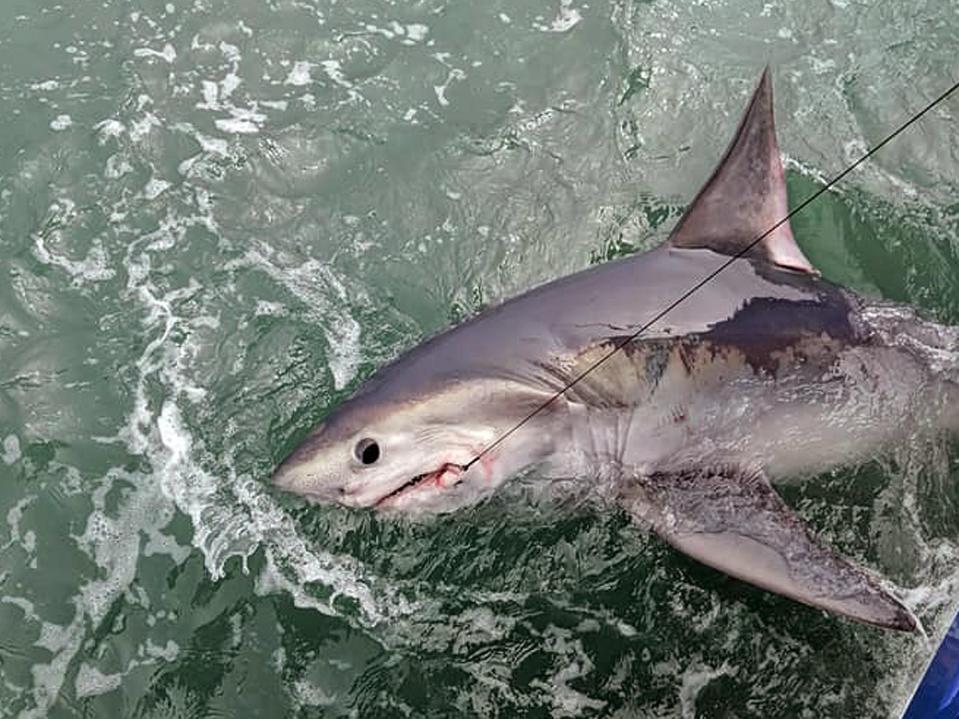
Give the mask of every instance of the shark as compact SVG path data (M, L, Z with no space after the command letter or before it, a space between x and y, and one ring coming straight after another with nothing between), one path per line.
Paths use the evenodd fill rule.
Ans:
M916 631L919 622L880 575L827 547L779 495L774 484L812 478L833 468L860 463L917 434L945 435L959 431L959 330L924 318L910 306L864 296L824 279L796 243L789 223L786 182L775 129L771 77L767 66L718 165L661 246L559 278L485 310L413 347L379 370L307 435L274 472L273 483L312 502L411 515L446 513L482 502L513 478L532 471L544 478L574 478L681 552L710 567L774 593L859 622L895 630Z

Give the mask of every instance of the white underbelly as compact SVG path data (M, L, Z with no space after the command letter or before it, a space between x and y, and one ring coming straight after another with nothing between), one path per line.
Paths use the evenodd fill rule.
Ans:
M632 472L645 473L698 464L735 463L761 467L773 478L780 481L814 474L838 466L863 461L909 433L933 428L938 416L929 397L936 395L927 373L916 362L894 349L856 348L845 353L832 374L818 378L794 376L781 379L749 377L703 387L692 382L664 387L642 406L597 409L580 405L570 407L571 440L555 459L554 466L559 473L607 476L626 466Z

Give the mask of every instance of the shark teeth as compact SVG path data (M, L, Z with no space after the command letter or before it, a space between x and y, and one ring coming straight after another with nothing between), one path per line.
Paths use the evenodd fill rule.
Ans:
M463 466L452 463L446 463L438 469L432 472L417 475L375 502L374 506L379 507L413 491L419 487L432 485L440 489L446 489L454 486L460 482L460 476L464 470Z

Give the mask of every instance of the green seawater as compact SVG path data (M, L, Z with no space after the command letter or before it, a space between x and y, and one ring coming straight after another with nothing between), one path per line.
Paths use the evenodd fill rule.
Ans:
M477 2L348 0L3 0L0 23L0 715L14 717L809 717L896 717L932 650L927 640L864 628L752 588L689 561L632 525L623 513L532 501L513 489L474 509L420 523L304 504L269 485L272 468L316 422L383 363L425 336L540 282L661 242L721 153L764 63L773 66L780 133L793 201L797 203L955 80L959 10L956 2L522 0ZM798 240L826 277L871 295L912 303L940 321L959 323L959 96L946 102L793 221ZM830 543L888 578L934 636L945 627L959 591L959 452L941 439L896 445L867 463L782 489L784 496Z

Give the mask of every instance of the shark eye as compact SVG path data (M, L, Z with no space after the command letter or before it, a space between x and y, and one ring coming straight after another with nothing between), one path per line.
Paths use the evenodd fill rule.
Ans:
M354 450L355 458L365 465L370 465L376 462L380 455L380 449L378 443L374 440L370 438L362 438L356 445Z

